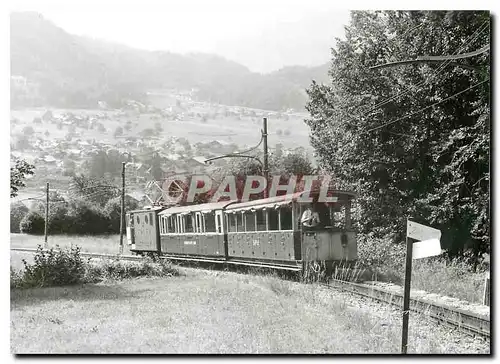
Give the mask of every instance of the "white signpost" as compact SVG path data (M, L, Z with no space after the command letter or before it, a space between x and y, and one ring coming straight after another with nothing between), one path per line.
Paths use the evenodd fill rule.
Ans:
M440 243L441 231L409 220L407 220L407 227L406 242L407 246L405 280L403 304L402 352L403 355L407 353L408 332L410 292L412 260L433 256L440 255L442 251ZM417 239L417 242L412 241Z

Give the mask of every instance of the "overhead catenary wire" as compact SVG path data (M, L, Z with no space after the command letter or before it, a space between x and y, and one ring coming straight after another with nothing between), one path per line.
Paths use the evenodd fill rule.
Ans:
M490 81L488 80L484 80L480 82L461 91L456 93L453 95L426 107L420 109L414 112L384 124L367 130L361 132L361 134L363 134L371 132L385 127L393 124L402 120L420 113L435 106L451 99L476 87L484 83Z
M396 99L409 93L410 92L407 88L406 91L403 91L380 102L375 105L358 118L358 120L363 118L367 116L372 112L379 108ZM471 36L466 39L465 43L461 46L458 49L453 55L458 55L462 51L470 44L485 30L487 25L489 21L485 21ZM436 69L431 72L430 78L417 83L414 87L419 88L433 79L443 71L448 65L452 60L447 60Z
M354 117L347 117L351 121L358 121L362 120L374 111L394 100L409 93L411 91L407 88L405 88L405 91L402 91L376 104L366 112L359 114ZM457 50L454 54L455 55L459 54L462 51L470 44L477 39L478 36L487 28L489 24L489 20L487 20L481 24L481 25L472 35L467 38L464 42ZM436 69L432 71L430 75L430 79L424 80L413 86L419 88L428 82L433 79L443 71L449 64L453 60L447 60ZM333 116L327 118L323 121L333 120ZM365 68L369 70L369 68Z

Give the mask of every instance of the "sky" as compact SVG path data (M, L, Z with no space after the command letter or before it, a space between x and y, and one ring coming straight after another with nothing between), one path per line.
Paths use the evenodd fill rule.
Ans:
M348 23L349 11L338 7L335 1L321 0L298 1L294 0L232 0L163 0L120 1L114 0L99 1L93 0L84 1L76 0L67 1L53 0L42 1L12 1L10 11L37 11L71 34L84 35L125 44L133 47L151 50L165 50L177 53L197 52L214 53L243 64L256 72L269 72L287 65L318 65L328 62L330 58L330 48L335 45L334 37L342 37L344 33L343 26Z

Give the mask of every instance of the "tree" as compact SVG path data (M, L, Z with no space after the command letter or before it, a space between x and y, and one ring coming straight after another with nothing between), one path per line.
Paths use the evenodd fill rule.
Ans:
M154 130L150 128L147 128L140 132L140 135L145 138L149 138L155 136L156 134L155 130Z
M124 128L125 128L126 131L130 131L132 127L132 123L131 121L127 121Z
M35 132L33 127L31 126L28 126L24 127L22 131L24 135L28 136L28 137L33 135Z
M10 171L10 197L16 197L20 188L25 187L25 183L24 181L27 175L33 175L35 167L23 160L17 159L14 166L11 166Z
M155 125L154 124L156 134L160 134L163 130L163 128L160 122L156 122Z
M102 123L99 123L98 126L98 131L101 133L105 133L106 131L106 129Z
M123 135L123 128L120 126L119 126L115 129L114 136L115 138Z
M75 196L77 196L84 200L92 202L100 206L104 206L111 199L119 195L119 188L113 185L112 182L103 178L95 178L86 176L82 174L72 176L71 183L71 190Z
M480 11L414 11L389 11L385 12L352 12L351 23L346 29L346 40L338 40L332 52L330 71L331 84L313 83L308 90L310 100L306 106L311 116L305 121L311 129L311 143L316 151L320 166L333 173L344 188L353 189L359 192L360 217L358 225L362 232L375 232L381 235L390 234L395 242L403 241L407 216L443 230L442 245L454 256L471 247L477 256L489 247L489 88L485 81L489 76L489 54L483 54L465 61L479 71L476 71L451 64L418 64L373 70L369 67L397 59L428 55L446 55L471 51L489 43L489 13Z

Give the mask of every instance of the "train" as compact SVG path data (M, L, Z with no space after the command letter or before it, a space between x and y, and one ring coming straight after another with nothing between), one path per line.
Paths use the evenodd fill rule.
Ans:
M317 192L309 191L247 201L233 200L182 206L154 206L126 212L126 236L130 251L136 254L154 253L171 260L205 262L270 268L304 272L307 265L316 262L330 270L339 263L350 264L355 263L357 259L357 246L356 233L351 224L351 216L352 202L357 194L347 191L334 190L329 193L331 201L327 203L319 202ZM315 213L318 221L316 225L307 223L307 210Z

